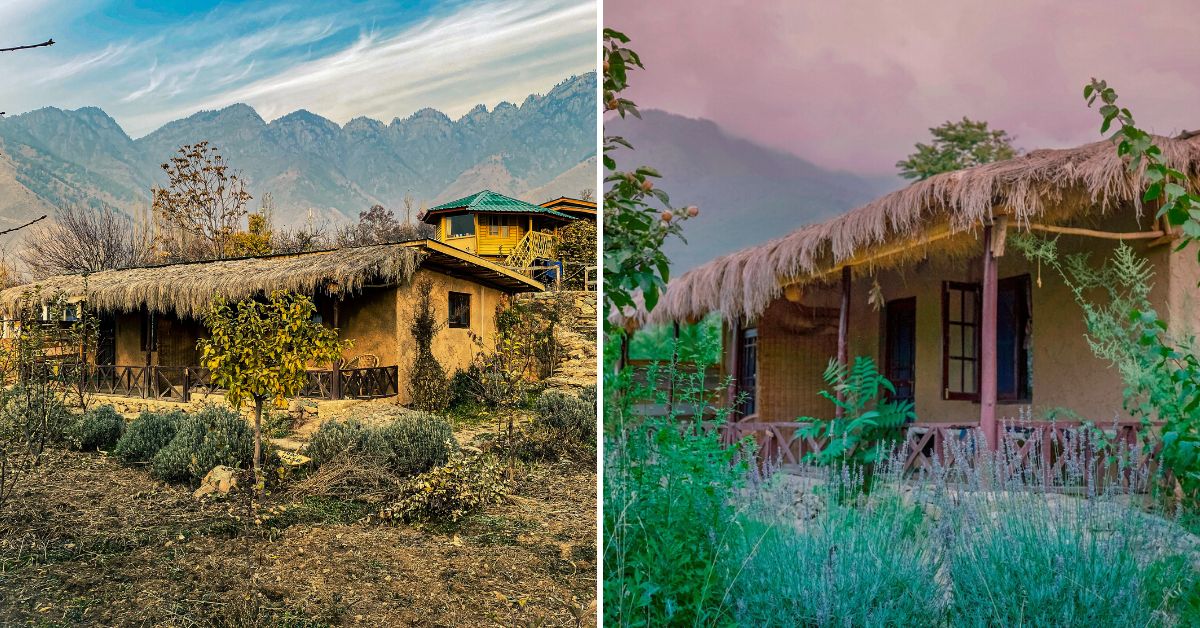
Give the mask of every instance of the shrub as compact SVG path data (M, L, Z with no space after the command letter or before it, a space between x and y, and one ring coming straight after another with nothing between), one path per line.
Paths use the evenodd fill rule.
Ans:
M389 468L402 474L416 474L424 472L447 461L452 451L457 450L458 446L449 423L434 415L421 413L421 415L395 421L382 427L380 433L391 449Z
M187 416L183 411L174 410L169 412L159 413L144 411L127 427L112 451L112 455L125 465L150 463L158 452L169 444L176 434L179 426Z
M427 413L410 411L392 421L379 426L368 425L354 418L343 421L328 421L321 425L310 441L307 452L316 467L342 457L351 457L374 462L398 474L409 475L421 473L446 462L451 454L458 446L449 423L439 417Z
M561 436L578 442L595 444L596 436L596 390L594 386L586 388L579 397L557 390L544 391L538 398L535 407L538 422Z
M243 468L251 462L253 455L253 430L240 414L219 406L209 406L181 422L174 438L153 457L152 472L159 479L170 482L199 482L208 471L219 465Z
M390 452L385 441L379 438L378 428L367 426L354 418L342 421L333 420L324 422L312 436L307 447L307 454L316 468L343 457L356 457L376 462L381 465L385 464Z
M104 405L90 409L80 417L68 428L67 439L71 446L81 451L108 450L112 449L122 436L126 428L126 423L124 419L112 405Z
M61 397L45 386L28 386L17 385L5 391L0 399L0 430L10 440L19 441L40 452L42 443L61 443L66 439L67 431L73 421L73 416L66 407Z
M456 522L464 516L500 502L507 493L503 470L494 458L482 456L467 457L461 453L455 453L446 463L414 478L410 483L403 488L397 501L379 513L381 519L392 519L404 521L443 522Z

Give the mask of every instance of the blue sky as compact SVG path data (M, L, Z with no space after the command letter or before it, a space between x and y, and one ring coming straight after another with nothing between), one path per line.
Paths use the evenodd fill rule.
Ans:
M543 93L568 76L595 70L597 8L594 0L361 1L345 2L168 2L101 0L5 0L0 3L0 47L56 39L54 47L0 55L0 108L10 115L46 106L70 109L97 105L114 117L132 137L139 137L174 119L241 101L251 105L268 121L302 108L342 123L361 115L385 121L431 106L457 118L479 103L492 107L505 100L519 104L529 93Z

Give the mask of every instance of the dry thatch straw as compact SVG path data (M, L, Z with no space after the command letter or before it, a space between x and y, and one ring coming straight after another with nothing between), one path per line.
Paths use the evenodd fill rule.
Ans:
M323 497L343 499L353 499L372 503L376 503L395 497L406 482L405 478L389 471L383 464L369 458L361 457L342 456L320 466L314 473L299 481L289 488L288 495L297 499L308 497Z
M84 299L100 310L134 311L144 306L153 311L164 312L174 311L183 316L198 316L216 299L235 301L277 290L313 294L321 290L348 292L357 290L370 283L394 284L409 281L425 256L421 249L404 244L385 244L297 254L175 264L98 272L87 275L59 275L37 282L0 291L0 308L15 316L25 294L40 288L43 300L60 294L69 299Z
M840 264L867 257L886 246L904 243L915 245L910 251L872 263L871 269L898 265L935 252L939 255L960 255L969 250L979 251L973 235L998 216L1008 216L1014 228L1028 227L1029 223L1062 224L1077 218L1127 210L1142 217L1140 176L1133 175L1110 141L1101 141L1070 149L1038 150L1011 159L932 176L827 221L805 226L780 238L717 258L674 279L653 312L627 312L609 319L633 325L695 320L710 312L720 312L726 320L753 320L782 293L784 284L824 283ZM1200 136L1181 138L1155 137L1166 163L1196 180L1200 167ZM922 240L937 229L948 229L952 237L922 245Z

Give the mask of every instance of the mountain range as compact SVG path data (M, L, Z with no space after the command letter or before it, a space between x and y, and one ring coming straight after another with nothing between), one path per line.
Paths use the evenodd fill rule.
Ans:
M116 121L96 106L67 110L50 107L0 119L0 229L19 224L68 203L111 208L130 214L149 208L151 186L167 183L161 167L181 145L207 140L246 181L255 199L271 193L277 222L295 225L313 214L332 222L350 219L374 204L400 210L407 194L425 205L451 200L484 188L538 202L595 188L596 74L589 73L568 78L543 95L529 95L520 105L502 102L490 110L480 104L457 120L428 107L388 124L361 116L341 125L303 109L267 122L250 105L236 104L214 111L204 111L166 124L143 137L131 139Z
M797 227L836 215L904 185L898 177L866 176L824 169L794 154L781 152L729 134L711 120L690 118L658 110L642 110L642 118L605 119L605 135L623 136L636 150L616 152L619 167L626 169L642 165L652 166L663 175L658 185L669 193L673 206L697 205L701 213L684 225L686 244L673 237L664 247L676 273L696 266L718 256L786 234Z

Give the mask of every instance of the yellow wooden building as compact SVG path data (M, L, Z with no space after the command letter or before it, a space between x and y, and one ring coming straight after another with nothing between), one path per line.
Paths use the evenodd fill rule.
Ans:
M549 207L532 204L487 190L430 208L420 218L435 227L437 240L487 259L512 267L524 268L541 265L557 259L556 251L559 240L559 229L577 218L569 214ZM592 204L592 216L594 221L594 204Z

